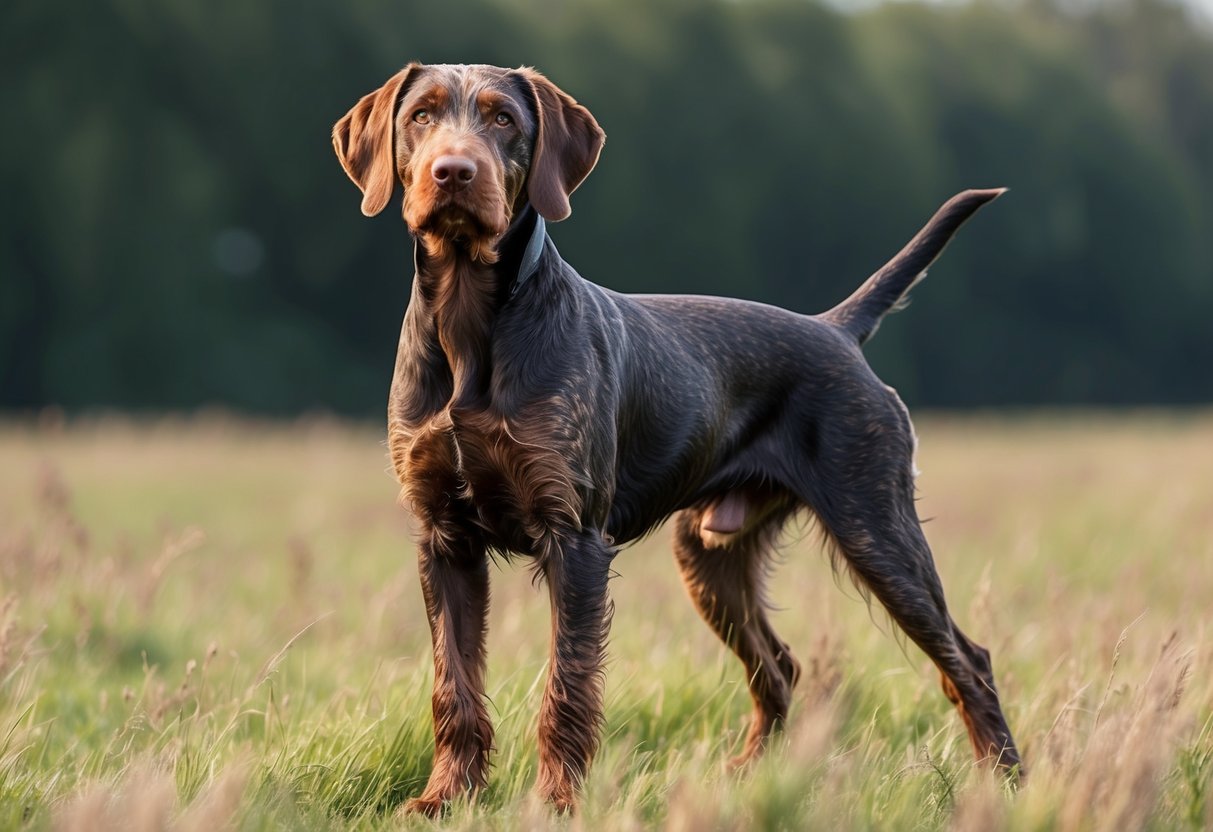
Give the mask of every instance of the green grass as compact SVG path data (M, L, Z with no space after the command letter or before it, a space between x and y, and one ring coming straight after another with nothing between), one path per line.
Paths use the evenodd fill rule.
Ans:
M554 818L529 795L535 771L535 717L546 668L547 600L523 566L495 568L488 685L498 732L491 787L438 822L443 828L708 829L1208 829L1213 820L1213 415L1149 413L1120 417L1092 414L920 419L921 509L956 619L991 651L1006 712L1032 773L1016 794L972 763L967 739L926 659L833 573L808 533L790 541L772 587L776 625L806 667L788 730L761 762L743 776L727 773L724 761L740 747L749 707L741 668L696 617L678 581L663 532L621 554L611 589L617 606L608 669L606 736L578 817ZM429 644L409 532L377 431L318 421L278 426L204 417L139 423L118 420L0 427L0 829L431 829L431 820L394 818L394 807L421 789L430 763Z

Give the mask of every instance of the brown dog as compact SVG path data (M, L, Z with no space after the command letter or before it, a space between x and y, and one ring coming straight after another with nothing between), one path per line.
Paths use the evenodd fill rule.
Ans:
M759 753L768 734L786 717L799 666L767 620L763 584L774 540L792 514L811 511L852 574L940 668L945 692L966 723L976 755L1015 773L1021 763L997 698L988 652L963 635L951 618L914 506L914 434L902 401L871 372L859 348L970 215L1002 191L969 191L952 198L902 251L841 305L815 318L755 303L709 297L623 296L585 281L560 257L544 226L570 215L569 196L595 166L605 136L589 112L535 71L478 66L408 66L357 104L334 128L336 155L363 193L362 212L374 216L388 204L397 182L404 186L403 216L415 240L416 277L403 325L389 405L389 449L404 495L419 521L418 562L434 648L434 766L426 789L405 808L432 813L457 794L483 786L494 732L484 702L489 553L526 555L547 584L552 608L551 665L539 722L539 792L561 809L571 809L598 745L602 719L602 665L611 614L607 583L616 547L639 538L676 512L675 555L689 594L704 618L745 664L755 711L740 763Z

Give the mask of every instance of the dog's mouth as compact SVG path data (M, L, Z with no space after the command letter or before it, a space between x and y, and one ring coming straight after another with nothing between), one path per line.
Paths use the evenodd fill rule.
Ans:
M474 238L482 238L488 236L495 236L499 233L492 221L487 221L480 215L460 205L452 204L443 209L431 213L426 230L449 239Z
M410 228L414 231L455 243L463 242L481 244L494 241L502 235L508 226L508 217L502 208L466 204L467 200L456 197L446 197L425 211L411 217L406 215Z
M508 225L504 217L486 218L484 214L468 207L459 201L447 198L415 219L406 210L406 220L412 233L424 241L431 254L442 256L454 256L462 251L474 261L491 265L498 260L497 246Z

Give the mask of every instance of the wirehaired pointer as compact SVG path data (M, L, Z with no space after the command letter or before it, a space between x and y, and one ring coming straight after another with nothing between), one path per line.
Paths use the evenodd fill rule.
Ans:
M745 665L754 711L739 764L759 754L767 737L786 717L800 667L768 621L763 588L777 535L793 514L814 514L837 558L941 670L944 692L961 713L977 757L1017 774L1020 760L999 704L988 652L965 636L951 619L914 503L914 433L903 402L870 369L859 349L971 214L1002 191L970 190L949 199L903 250L840 305L815 317L752 302L710 297L619 294L585 280L561 258L545 227L570 215L569 197L597 163L605 136L590 112L533 69L411 64L357 103L333 128L339 162L363 193L363 213L381 213L401 184L404 219L415 241L416 274L401 334L388 410L390 459L419 525L418 558L434 653L434 763L428 785L405 809L435 814L448 800L486 783L494 732L485 703L485 645L490 553L524 555L547 584L551 607L551 664L538 721L539 793L561 810L571 810L599 743L603 716L603 662L611 616L607 579L618 547L639 538L673 515L675 557L690 597L705 620Z

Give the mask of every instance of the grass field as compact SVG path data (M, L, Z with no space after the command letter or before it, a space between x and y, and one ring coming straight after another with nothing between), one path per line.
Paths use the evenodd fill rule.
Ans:
M521 567L495 569L488 686L498 734L492 785L475 803L454 806L442 828L705 829L1213 829L1213 413L919 419L922 511L955 618L991 651L1007 714L1032 774L1015 793L972 764L966 736L922 653L894 637L886 618L833 573L808 530L789 543L772 589L776 626L806 667L788 730L763 761L742 777L725 771L724 761L739 748L749 708L741 667L696 617L678 581L663 532L621 554L612 588L616 608L607 685L607 735L576 818L554 818L528 796L535 769L534 721L547 660L547 599ZM430 762L429 645L406 515L397 507L379 431L318 421L274 426L203 417L188 420L0 426L0 829L333 829L432 828L430 820L394 818L393 807L421 789Z

